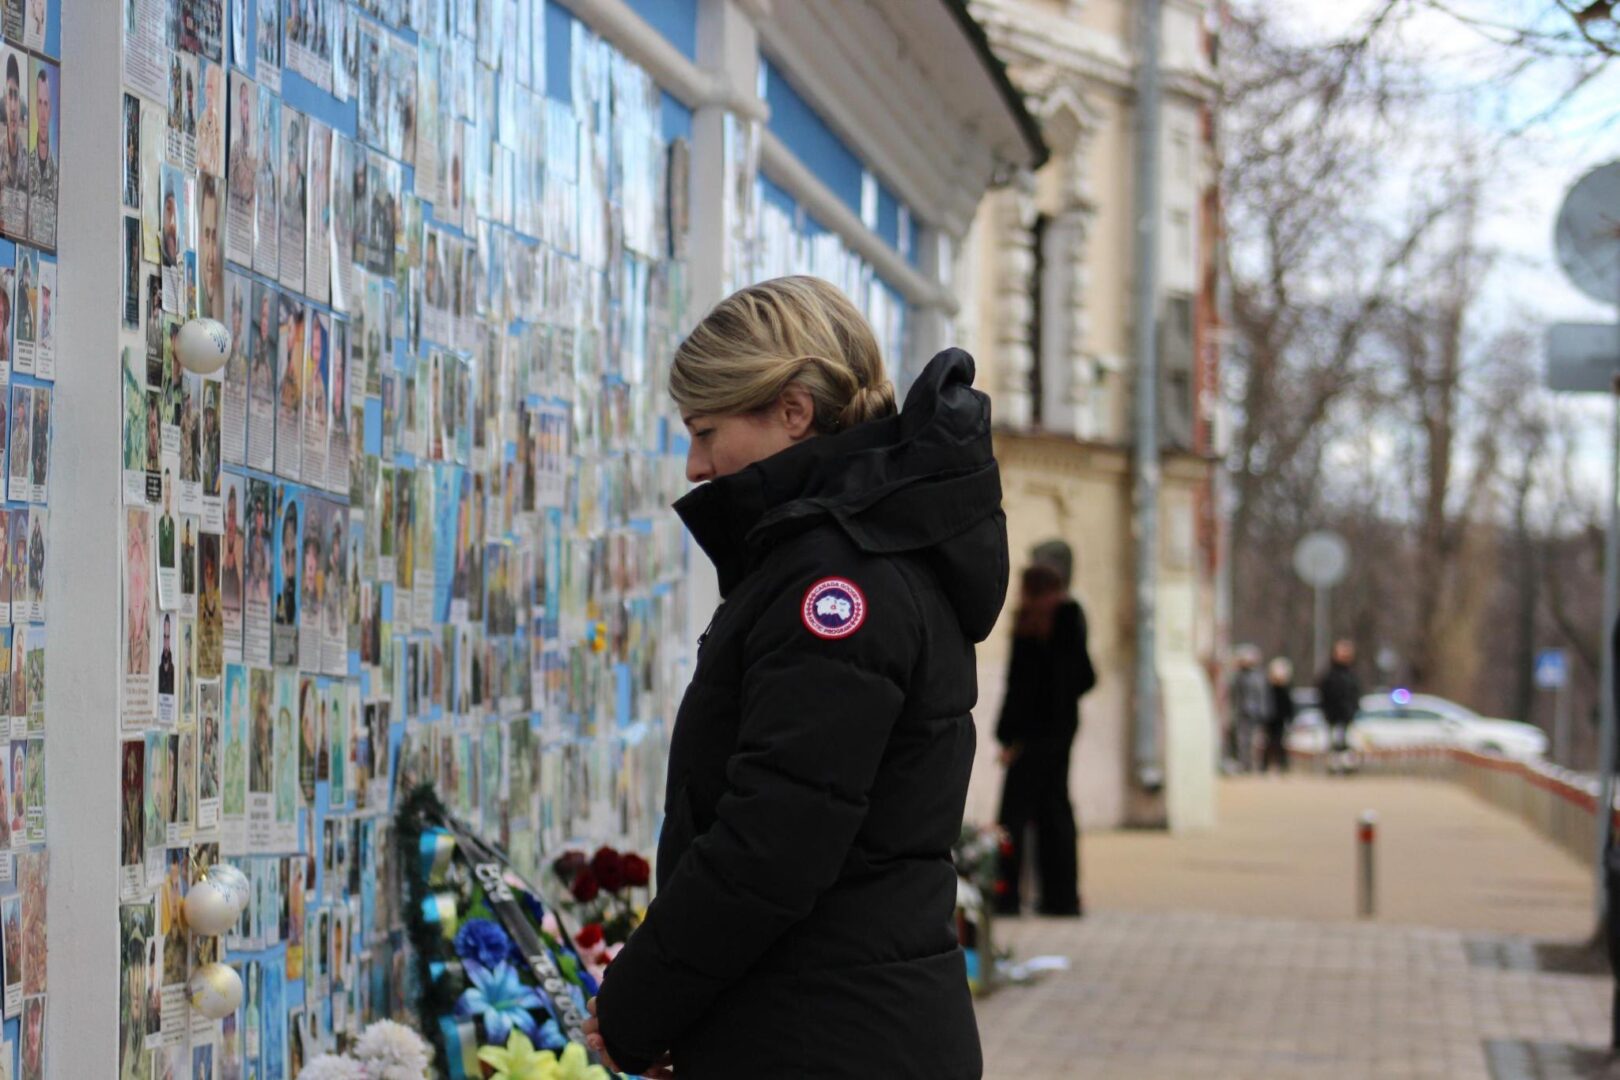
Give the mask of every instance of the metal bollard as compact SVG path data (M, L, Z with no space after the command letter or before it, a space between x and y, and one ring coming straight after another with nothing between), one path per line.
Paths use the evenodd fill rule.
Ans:
M1358 890L1358 917L1371 919L1375 914L1375 847L1377 814L1371 810L1365 810L1359 816L1357 829L1359 873Z

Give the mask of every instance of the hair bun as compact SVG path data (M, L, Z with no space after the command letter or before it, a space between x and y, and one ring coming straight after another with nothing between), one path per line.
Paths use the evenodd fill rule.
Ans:
M872 420L881 419L897 412L893 384L886 378L874 385L864 385L858 388L838 418L839 429L847 429Z

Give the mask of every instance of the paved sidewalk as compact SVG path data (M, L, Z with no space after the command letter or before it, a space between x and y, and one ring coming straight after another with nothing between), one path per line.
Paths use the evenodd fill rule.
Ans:
M1609 983L1606 979L1494 969L1470 964L1469 935L1455 931L1196 914L1107 914L1071 921L1028 919L1000 924L1003 940L1022 958L1049 953L1069 956L1074 967L1027 986L1003 987L980 1003L979 1022L989 1080L1071 1077L1173 1080L1183 1077L1274 1078L1432 1077L1453 1080L1502 1080L1511 1075L1583 1075L1572 1071L1503 1071L1504 1048L1489 1041L1603 1045L1607 1029Z
M1403 778L1295 776L1285 780L1245 777L1221 781L1219 827L1203 833L1118 832L1087 834L1082 841L1084 920L1000 920L996 935L1020 960L1045 954L1069 957L1072 967L1025 986L1003 987L979 1004L988 1078L1379 1077L1507 1078L1620 1075L1620 1070L1557 1060L1560 1053L1592 1054L1607 1041L1611 980L1604 976L1542 972L1530 961L1537 942L1574 943L1593 929L1589 871L1516 820L1447 782ZM1380 813L1378 921L1354 919L1355 816L1366 807Z

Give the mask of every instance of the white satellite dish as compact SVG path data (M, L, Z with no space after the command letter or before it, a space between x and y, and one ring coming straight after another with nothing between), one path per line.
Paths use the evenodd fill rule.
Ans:
M1620 160L1599 166L1584 175L1568 192L1558 214L1554 238L1559 265L1575 286L1594 300L1606 304L1620 304Z

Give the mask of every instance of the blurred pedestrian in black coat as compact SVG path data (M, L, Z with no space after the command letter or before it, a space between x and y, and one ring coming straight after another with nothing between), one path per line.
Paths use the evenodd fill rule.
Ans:
M1023 572L1005 693L996 734L1002 747L1000 759L1006 767L999 822L1008 837L1000 862L996 907L1004 915L1020 911L1020 876L1027 829L1034 826L1040 893L1037 910L1048 915L1080 915L1077 836L1069 789L1070 754L1079 724L1078 700L1095 685L1096 676L1088 654L1086 623L1080 604L1069 595L1065 560L1039 560Z
M1359 710L1362 693L1361 683L1353 668L1356 656L1354 642L1342 638L1333 645L1329 666L1320 676L1318 682L1319 706L1329 733L1330 771L1348 770L1350 757L1348 731Z
M1292 685L1293 666L1287 658L1279 656L1270 661L1267 671L1268 708L1265 720L1265 741L1260 769L1263 774L1274 764L1285 774L1289 769L1289 759L1286 741L1289 729L1296 714Z

